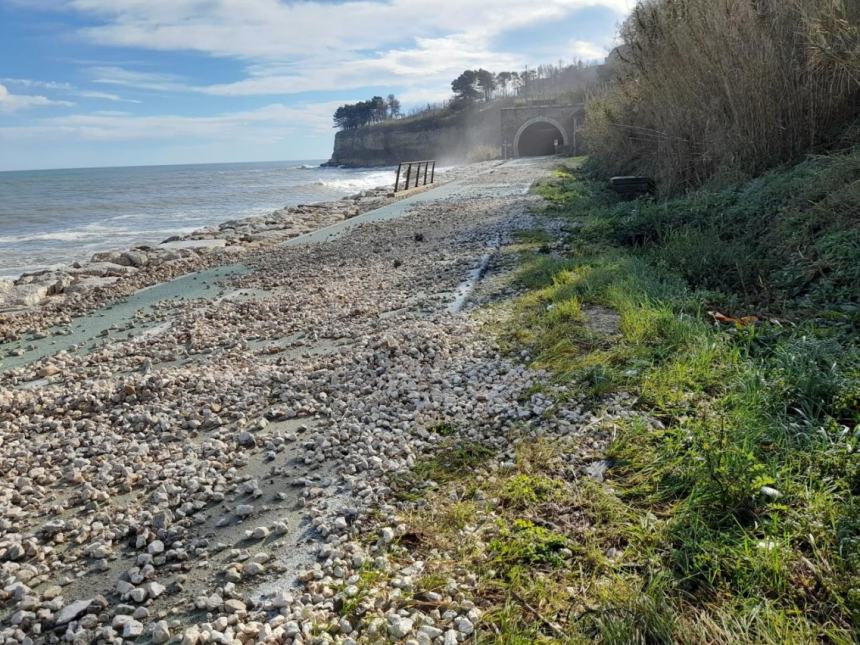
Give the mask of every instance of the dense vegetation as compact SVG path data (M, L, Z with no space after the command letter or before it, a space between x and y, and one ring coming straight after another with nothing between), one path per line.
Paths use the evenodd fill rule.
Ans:
M453 96L444 102L413 107L407 114L402 113L400 101L391 93L386 99L378 96L367 100L341 106L334 113L334 127L341 129L351 129L368 125L383 124L405 117L414 120L449 116L496 101L501 100L583 102L588 91L596 87L603 66L578 62L568 65L562 63L541 65L533 69L526 68L521 71L504 71L496 73L484 69L466 70L450 83Z
M799 157L814 148L832 144L844 126L860 112L860 0L650 0L639 4L621 29L621 44L609 59L613 82L589 101L587 129L592 159L606 172L653 175L666 193L699 185L718 174L731 179L755 175L779 163Z
M604 419L584 437L538 440L525 431L516 457L500 466L486 450L460 439L454 419L443 425L449 448L415 468L415 481L435 481L407 519L415 545L429 561L423 589L468 571L484 609L479 643L855 643L860 632L860 131L857 122L860 87L860 3L855 0L651 0L640 3L622 30L623 44L612 57L613 80L588 105L589 162L562 166L553 181L539 187L552 222L565 221L563 236L550 226L523 235L519 245L521 295L492 312L501 340L512 353L555 375L542 394L576 401ZM606 188L606 175L640 173L656 176L663 195L623 203ZM588 439L609 436L597 453L606 458L594 473ZM630 416L602 413L621 398Z
M578 61L569 65L560 63L556 65L548 64L540 65L532 69L526 68L521 71L506 71L495 73L483 69L473 70L466 70L451 83L454 94L451 104L456 107L462 107L479 100L487 101L515 96L527 100L553 100L561 98L567 102L578 102L584 99L586 91L597 83L602 66Z
M559 495L538 500L528 513L501 511L505 523L571 515L581 522L558 525L553 537L575 553L566 562L532 564L503 580L505 592L489 620L497 642L582 641L661 643L853 643L860 632L860 132L860 3L856 0L650 0L639 4L621 30L622 44L611 58L612 81L587 105L590 160L585 167L561 169L555 182L541 187L551 213L569 222L565 241L535 232L520 279L528 293L517 300L501 332L514 352L527 348L535 365L548 369L597 410L619 392L635 396L634 416L614 421L603 483L573 478L559 465L575 453L576 443L550 442L540 460L522 459L531 484L552 478ZM619 203L599 178L630 173L655 176L663 196ZM588 321L614 314L617 326L600 329ZM533 546L548 539L534 534Z
M658 425L637 419L623 424L609 450L608 487L579 490L578 506L605 505L606 515L595 517L596 547L621 549L624 556L589 573L614 580L612 594L582 599L601 611L584 617L576 629L611 642L852 642L860 627L860 346L860 146L847 153L814 159L729 189L698 191L672 201L616 203L579 172L564 172L560 184L543 190L572 225L571 249L563 259L532 253L522 278L533 291L519 303L509 334L515 345L525 344L543 365L596 401L614 390L635 393L641 411ZM617 334L597 334L582 324L594 306L608 307L620 316ZM558 579L570 581L567 570Z
M351 129L375 123L379 123L389 119L397 119L401 114L401 104L394 94L389 94L387 98L375 96L368 100L339 106L334 114L334 126L341 129Z

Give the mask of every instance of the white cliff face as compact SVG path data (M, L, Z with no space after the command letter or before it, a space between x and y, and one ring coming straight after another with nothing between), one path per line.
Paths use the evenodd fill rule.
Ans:
M498 111L491 112L476 118L474 114L460 113L445 117L434 117L401 123L389 122L378 125L337 132L331 165L357 166L390 165L406 160L434 159L457 160L468 160L473 151L479 148L500 149L500 124Z
M338 165L359 166L395 164L402 160L425 159L438 157L443 150L458 152L463 136L463 128L456 125L430 129L402 128L396 125L362 128L340 132L336 135L335 146L331 162Z

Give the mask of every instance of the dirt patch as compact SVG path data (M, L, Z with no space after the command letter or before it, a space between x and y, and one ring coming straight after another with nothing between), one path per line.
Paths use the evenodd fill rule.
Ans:
M589 305L582 308L585 318L585 324L588 329L593 332L608 335L617 335L620 331L620 325L621 319L619 314L613 310L609 308L597 305Z

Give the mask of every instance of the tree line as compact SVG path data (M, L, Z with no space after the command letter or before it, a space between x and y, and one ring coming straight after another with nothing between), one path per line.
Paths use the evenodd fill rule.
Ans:
M389 94L386 98L375 96L368 100L339 106L334 114L334 126L341 129L352 129L394 118L399 118L401 114L401 104L394 94Z
M504 71L495 73L482 68L464 71L451 82L453 97L445 103L414 108L410 112L410 117L461 109L482 101L487 102L500 98L513 96L529 99L546 99L568 93L577 88L583 90L596 80L599 66L578 61L572 64L565 64L560 61L557 65L549 64L519 71ZM401 103L392 93L385 98L376 95L368 100L340 106L334 114L334 127L341 129L352 129L402 117Z
M489 101L500 96L508 96L515 93L538 74L533 70L524 70L523 72L509 71L494 73L481 68L477 70L466 70L457 77L451 84L455 102L470 103L480 100Z
M504 71L495 73L482 69L464 71L451 84L454 95L453 104L469 104L480 100L487 101L497 98L513 96L529 98L551 97L588 84L596 77L598 66L578 61L572 64L565 64L561 61L556 65L551 64L541 65L532 69L526 68L521 71Z

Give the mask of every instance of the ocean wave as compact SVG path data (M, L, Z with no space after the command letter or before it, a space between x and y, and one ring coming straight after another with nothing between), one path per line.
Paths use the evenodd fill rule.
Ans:
M97 169L75 172L73 182L65 175L35 171L38 182L21 182L15 175L0 176L0 193L12 196L0 202L0 274L17 274L22 267L39 267L58 261L85 260L94 250L123 249L137 244L156 243L167 237L191 232L205 226L214 226L228 220L265 215L286 206L334 200L372 188L394 184L393 168L361 169L323 168L304 159L249 167L241 165L226 167L201 166L153 170L149 168L113 170Z
M365 190L382 186L393 185L395 176L393 172L387 171L382 172L372 172L357 176L327 180L323 179L316 182L316 185L324 187L328 189L339 191L354 191Z
M39 241L80 241L93 238L103 238L106 234L103 232L78 230L76 231L61 231L18 235L0 236L0 244L15 244Z
M151 229L129 229L110 227L97 224L89 224L79 229L15 235L0 236L0 244L18 244L30 242L70 242L107 241L119 238L132 241L138 238L155 238L162 235L169 235L189 233L193 232L200 227L167 227Z

